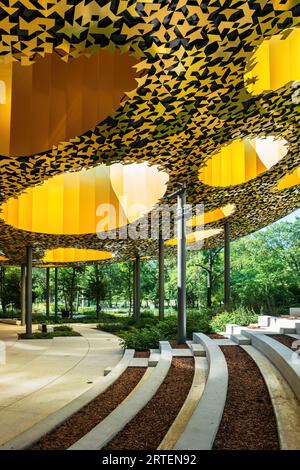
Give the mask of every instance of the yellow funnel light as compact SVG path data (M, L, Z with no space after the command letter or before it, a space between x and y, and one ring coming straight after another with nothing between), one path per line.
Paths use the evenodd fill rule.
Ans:
M23 66L19 61L0 64L0 126L1 130L0 155L13 156L30 155L50 150L61 142L65 142L80 135L93 128L118 108L126 93L136 88L137 84L135 79L136 73L134 66L138 62L128 54L122 54L116 49L114 54L102 49L98 53L89 58L82 56L65 62L56 54L46 54L44 58L38 56L32 65Z
M199 174L199 180L203 183L211 186L220 187L224 187L241 184L251 180L268 170L283 158L287 154L288 150L287 140L281 138L275 138L271 136L264 138L235 140L226 146L222 147L220 151L212 156L206 163L206 166L200 169Z
M9 259L4 256L0 255L0 262L2 262L9 261L7 260Z
M199 242L207 238L220 234L224 230L222 229L206 229L208 230L204 230L192 232L187 234L186 237L186 243L189 244ZM166 240L165 243L166 245L175 246L179 243L178 242L177 238L173 238L173 239Z
M229 204L225 206L208 212L206 212L197 216L194 216L191 220L187 221L187 226L194 227L211 223L222 219L228 217L234 213L236 209L235 205L233 204Z
M284 33L263 41L261 45L256 50L248 63L244 77L246 88L251 94L256 95L269 90L277 90L290 82L300 80L300 27L292 30L290 34Z
M71 248L59 248L51 250L47 250L43 259L43 262L51 264L54 263L60 263L83 262L88 262L106 260L113 258L113 253L89 249Z
M283 190L300 184L300 167L298 167L291 173L284 176L277 184L274 189L277 190Z
M42 184L26 190L17 198L11 198L0 207L0 217L8 224L18 229L37 233L73 235L103 232L123 226L148 213L164 194L167 187L168 175L153 166L149 166L145 163L138 164L134 163L129 165L116 164L109 167L101 165L90 169L60 174L47 180Z

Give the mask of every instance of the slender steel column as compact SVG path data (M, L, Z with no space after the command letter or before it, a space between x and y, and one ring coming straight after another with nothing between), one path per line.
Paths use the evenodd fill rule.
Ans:
M48 266L46 269L46 316L49 317L50 313L50 269Z
M55 319L57 319L58 315L58 269L59 268L55 267L55 274L54 291L54 307Z
M164 268L164 240L162 236L162 233L160 231L159 238L159 290L159 320L163 320L164 318L164 309L165 293L165 289L164 285L165 281Z
M26 250L26 334L31 336L32 332L32 247L27 245Z
M140 288L141 290L140 283L140 258L138 255L135 259L134 264L134 318L137 323L140 319L140 313L141 295Z
M23 264L21 266L21 325L23 325L23 327L26 323L26 266L27 265Z
M209 307L209 309L212 305L212 254L210 249L208 252L208 261L207 280L207 307Z
M230 304L230 300L231 296L230 291L230 226L229 222L226 222L224 228L224 303L227 308Z
M186 193L185 186L182 186L182 188L177 195L177 231L178 247L177 251L178 279L178 342L183 344L186 340L186 233L185 210L185 198L186 200L185 191Z

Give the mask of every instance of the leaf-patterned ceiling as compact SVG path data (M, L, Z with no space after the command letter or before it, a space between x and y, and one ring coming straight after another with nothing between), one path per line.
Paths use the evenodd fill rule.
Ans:
M255 52L264 41L282 33L281 40L285 40L300 24L300 0L235 0L201 1L197 0L95 1L30 1L5 0L0 5L0 83L1 79L1 66L16 60L26 67L46 54L60 54L62 61L73 61L82 55L89 57L104 48L113 54L116 50L133 56L136 61L137 88L126 93L126 98L114 112L87 132L54 146L48 151L33 155L0 157L1 173L1 197L3 201L30 186L35 185L56 174L102 163L147 161L167 171L170 177L167 194L175 189L178 181L186 183L189 203L204 203L207 212L233 203L237 209L230 217L233 238L255 230L285 215L300 205L298 185L279 191L273 190L279 180L299 166L299 78L291 76L288 83L276 90L267 90L259 94L251 94L251 86L245 82ZM198 180L199 169L223 146L246 137L254 138L276 136L287 140L289 148L287 155L269 170L248 182L223 188L210 186ZM36 258L41 257L45 249L62 246L103 249L117 253L116 259L130 258L135 254L154 255L157 243L150 240L134 241L100 241L90 234L75 236L51 236L19 231L1 222L0 249L14 262L23 262L25 244L34 243L36 247ZM291 52L291 60L299 60L299 42ZM223 239L222 235L209 239L205 243L218 244ZM210 223L209 228L220 228L224 220ZM278 68L282 58L278 52Z

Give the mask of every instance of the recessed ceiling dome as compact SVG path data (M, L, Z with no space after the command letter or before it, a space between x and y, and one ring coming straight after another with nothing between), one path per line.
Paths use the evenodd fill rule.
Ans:
M246 139L232 141L229 145L222 147L220 151L209 158L204 167L199 170L199 180L203 183L211 186L220 187L224 187L241 184L250 181L268 170L283 158L288 153L288 145L285 139L269 136L265 138Z
M52 263L58 263L81 262L90 262L94 261L107 260L112 258L114 254L107 252L89 249L71 248L58 248L51 250L47 250L43 259L43 262L51 264Z
M191 244L199 242L207 238L220 234L223 230L224 229L220 229L216 228L218 229L213 229L201 230L189 233L186 236L186 242L187 244ZM166 240L165 243L167 245L173 246L178 244L178 242L177 238L173 238L173 239Z
M153 207L166 192L168 177L167 173L159 171L156 166L149 166L145 163L127 165L115 164L109 167L103 164L93 168L60 174L47 180L42 184L28 189L16 198L11 198L0 207L0 217L8 224L18 229L39 233L62 235L71 235L99 233L118 228L134 221L151 211Z
M255 96L265 91L278 89L290 82L300 80L300 28L295 28L290 32L286 31L280 35L276 35L263 41L261 45L257 48L247 65L246 72L244 77L247 90Z
M300 167L298 167L292 172L284 176L278 183L275 187L274 189L279 190L283 190L300 184Z
M237 207L233 204L227 204L226 206L206 212L202 214L195 216L187 222L187 226L190 226L195 227L203 225L217 221L228 217L234 213Z
M138 62L128 54L121 54L118 49L112 54L105 50L100 50L98 54L93 55L89 58L82 56L65 62L56 54L46 54L44 58L38 56L32 65L23 66L20 62L0 63L0 124L1 128L0 155L11 156L31 155L52 149L52 147L76 137L93 128L118 108L126 93L136 88L137 84L135 80L136 72L133 67Z

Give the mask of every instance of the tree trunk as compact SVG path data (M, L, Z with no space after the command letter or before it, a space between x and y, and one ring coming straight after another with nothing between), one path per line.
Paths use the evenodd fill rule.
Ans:
M0 284L1 296L1 300L2 312L4 316L5 316L7 312L6 305L6 301L4 291L5 293L5 267L3 266L1 266L0 271Z

